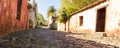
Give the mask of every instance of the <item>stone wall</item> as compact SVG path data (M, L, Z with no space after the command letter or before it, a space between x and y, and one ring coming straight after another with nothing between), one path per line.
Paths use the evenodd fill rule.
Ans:
M0 35L2 35L8 32L16 31L19 30L28 29L28 25L29 27L28 23L29 19L28 21L28 13L27 4L28 4L27 1L29 0L22 0L22 5L21 12L21 16L20 20L16 19L17 15L17 1L19 0L0 0Z

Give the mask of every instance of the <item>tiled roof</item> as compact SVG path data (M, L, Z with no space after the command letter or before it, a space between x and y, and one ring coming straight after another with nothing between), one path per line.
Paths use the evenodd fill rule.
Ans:
M82 8L82 9L79 10L73 13L72 14L71 16L78 13L91 8L97 5L99 5L99 4L104 2L108 0L100 0L87 6Z

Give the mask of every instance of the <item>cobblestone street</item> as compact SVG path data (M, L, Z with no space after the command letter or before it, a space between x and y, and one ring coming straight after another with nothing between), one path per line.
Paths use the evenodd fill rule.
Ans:
M120 0L0 0L0 48L120 48Z
M37 28L35 29L28 30L26 31L20 31L12 33L0 38L0 48L118 48L118 47L110 45L102 44L92 41L88 40L81 39L79 38L80 39L68 35L76 35L72 33L63 32L52 30L45 28Z

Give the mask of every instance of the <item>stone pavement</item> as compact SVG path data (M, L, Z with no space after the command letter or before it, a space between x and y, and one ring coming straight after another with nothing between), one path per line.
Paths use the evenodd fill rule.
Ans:
M79 38L77 38L73 35L76 35L78 37L77 35L79 34L76 34L64 32L57 31L44 28L35 28L37 29L32 29L24 31L20 31L11 33L7 35L4 35L6 36L0 38L0 48L118 48L118 47L110 45L98 43L93 41Z
M87 35L83 34L85 35L81 34L83 35L77 35L80 33L76 34L72 34L66 35L72 37L76 38L80 39L79 38L87 40L96 41L94 42L100 43L112 45L120 47L120 37L106 37L94 35Z

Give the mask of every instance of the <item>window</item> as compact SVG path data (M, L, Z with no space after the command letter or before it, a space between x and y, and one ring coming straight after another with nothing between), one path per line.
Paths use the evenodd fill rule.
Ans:
M79 21L81 27L83 24L83 16L81 16L79 17L80 21L80 23Z
M21 14L21 12L22 0L18 0L17 5L17 17L15 17L19 20L20 20Z

